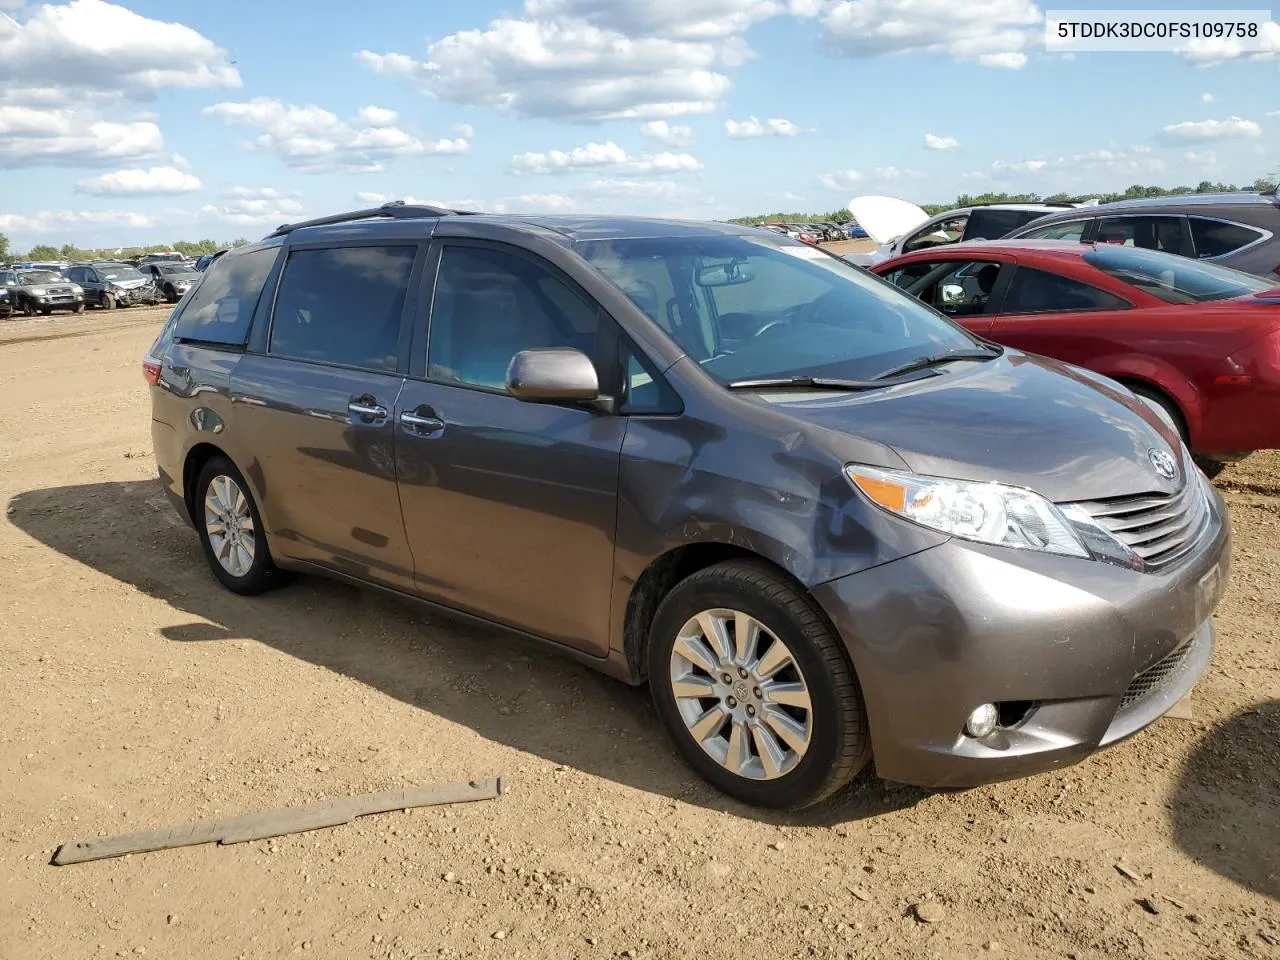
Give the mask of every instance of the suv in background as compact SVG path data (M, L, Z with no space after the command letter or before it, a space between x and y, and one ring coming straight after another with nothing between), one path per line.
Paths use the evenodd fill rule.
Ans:
M61 274L51 270L19 269L0 271L0 284L8 290L9 310L14 314L21 312L29 317L37 314L48 315L55 310L70 310L75 313L80 313L84 310L85 292L76 284L65 279Z
M69 278L84 288L85 301L105 309L130 306L137 304L154 304L160 302L161 296L152 279L130 263L111 261L98 261L88 265L71 267L68 271Z
M177 262L160 260L142 263L139 268L142 274L150 278L161 295L170 303L177 303L199 278L200 274L187 261Z
M986 342L869 272L769 231L728 224L611 217L489 216L398 204L290 225L216 260L173 312L144 361L156 463L165 494L196 531L212 574L230 591L251 595L282 584L287 569L369 584L535 638L623 681L649 684L658 717L689 764L740 801L774 807L805 807L833 793L873 759L880 777L928 786L965 786L1061 767L1144 729L1180 701L1208 665L1214 643L1211 615L1226 585L1230 535L1225 507L1169 424L1127 390L1097 374ZM603 717L576 716L545 736L567 738ZM1159 556L1141 546L1153 524L1162 528Z
M1280 275L1280 194L1237 193L1193 194L1121 201L1098 205L1085 210L1062 211L1041 218L1008 235L1010 239L1048 239L1120 244L1158 250L1208 261L1273 280Z

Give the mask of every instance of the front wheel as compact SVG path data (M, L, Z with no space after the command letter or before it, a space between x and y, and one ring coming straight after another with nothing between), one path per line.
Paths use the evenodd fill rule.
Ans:
M34 317L36 314L36 309L34 303L29 299L24 301L23 308L23 312L26 317Z
M114 309L116 305L115 299L109 294L103 293L100 299L100 305L103 309L110 310Z
M84 309L84 304L76 304L72 309L73 314L79 314L83 313Z
M224 456L214 456L203 466L196 483L193 514L207 561L214 575L228 590L243 595L255 595L284 584L286 576L272 561L257 506L243 477L231 461Z
M740 801L757 806L798 809L818 803L848 783L871 759L861 691L838 638L804 592L765 564L753 561L731 561L700 570L676 586L660 605L651 630L648 661L650 689L661 720L685 760L718 789Z

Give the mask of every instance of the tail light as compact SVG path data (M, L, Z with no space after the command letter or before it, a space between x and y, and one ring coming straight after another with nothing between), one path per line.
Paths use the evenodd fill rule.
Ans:
M149 356L143 359L143 370L144 378L149 385L157 385L162 369L161 361Z

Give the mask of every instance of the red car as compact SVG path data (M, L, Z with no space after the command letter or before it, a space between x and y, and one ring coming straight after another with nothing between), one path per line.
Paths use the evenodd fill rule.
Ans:
M1254 450L1280 448L1280 287L1241 272L1158 251L1127 246L1059 241L1000 240L973 242L917 251L876 264L869 269L986 338L1025 351L1060 359L1111 377L1170 416L1209 475Z

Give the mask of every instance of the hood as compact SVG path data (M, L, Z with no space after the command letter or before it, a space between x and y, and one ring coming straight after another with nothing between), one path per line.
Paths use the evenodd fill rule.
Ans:
M1088 371L1045 358L1010 351L992 361L955 363L938 376L892 388L864 393L760 394L761 399L792 415L826 429L876 441L893 449L913 471L923 475L1024 486L1058 503L1155 493L1175 493L1194 468L1177 437L1156 415L1114 383ZM1149 457L1153 449L1172 453L1181 468L1178 481L1167 481L1156 472Z
M880 244L886 244L928 220L929 216L918 206L902 199L884 196L868 195L856 197L848 203L848 209L854 218L874 241Z
M130 278L115 280L107 280L108 283L121 289L130 290L145 286L153 282L147 278L144 277L140 278Z

